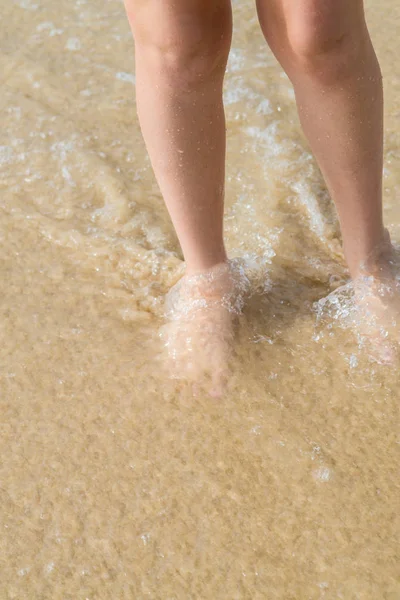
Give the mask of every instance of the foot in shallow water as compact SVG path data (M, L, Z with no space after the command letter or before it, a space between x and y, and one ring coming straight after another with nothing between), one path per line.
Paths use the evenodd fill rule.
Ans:
M169 322L161 329L161 337L164 342L168 357L167 364L170 376L174 378L189 381L196 387L207 388L209 393L214 396L221 396L229 375L229 360L232 350L235 320L241 311L245 294L248 288L248 280L241 266L235 260L219 264L208 270L195 275L186 275L171 289L166 298L166 316Z
M356 324L362 340L367 342L373 358L379 362L388 364L393 363L398 353L400 342L400 267L399 252L392 245L387 231L382 247L377 248L378 260L371 259L373 266L366 266L361 274L353 283L356 312Z
M327 296L316 303L317 323L323 323L327 319L328 328L332 328L332 319L342 328L353 330L358 340L359 346L369 358L379 363L389 365L399 361L400 351L400 248L392 246L388 234L383 247L377 249L379 255L371 260L352 281L338 288Z
M400 336L400 283L396 278L390 279L380 279L370 276L354 281L354 287L356 310L356 325L361 341L366 342L368 351L372 358L382 364L392 364L398 355Z

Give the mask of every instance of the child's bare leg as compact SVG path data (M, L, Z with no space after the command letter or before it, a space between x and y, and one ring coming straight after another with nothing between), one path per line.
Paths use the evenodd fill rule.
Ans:
M137 105L140 124L155 174L178 236L184 256L188 273L201 272L227 260L223 240L223 210L225 147L225 122L222 98L223 79L231 41L231 9L230 0L126 0L126 9L135 40Z
M374 252L384 240L382 212L383 97L380 68L365 23L362 0L262 0L258 0L259 17L265 37L293 83L302 126L318 162L338 211L343 238L345 255L353 278L358 276L364 264L375 272L381 261L380 253Z
M382 212L383 98L380 68L366 26L362 0L257 0L260 21L265 37L293 83L301 122L320 167L337 209L341 226L345 254L352 278L355 282L356 299L362 312L360 324L363 330L376 346L378 332L388 329L387 324L398 321L400 315L398 291L391 267L392 250L388 233L384 230ZM382 342L378 339L378 346L382 351ZM387 348L381 354L388 355Z
M226 366L232 335L232 314L225 301L233 295L235 284L227 259L223 239L223 207L225 164L225 122L222 95L223 79L230 47L232 25L230 0L126 0L127 12L135 40L136 58L137 105L140 123L155 174L178 236L186 263L186 275L169 296L174 299L174 306L169 311L170 321L163 331L175 376L198 380L205 372L213 377L214 391L220 387L220 380Z

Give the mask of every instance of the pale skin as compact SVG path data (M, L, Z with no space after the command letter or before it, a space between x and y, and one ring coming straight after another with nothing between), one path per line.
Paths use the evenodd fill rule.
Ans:
M182 247L188 275L206 272L227 261L223 238L223 215L225 144L225 122L222 98L222 85L231 42L232 25L230 0L124 0L136 47L137 101L139 120L155 174ZM268 44L293 84L301 123L337 209L342 232L344 251L352 278L356 280L362 275L372 274L375 278L390 279L390 242L383 226L382 207L383 105L381 73L365 22L363 0L257 0L257 9L262 30Z

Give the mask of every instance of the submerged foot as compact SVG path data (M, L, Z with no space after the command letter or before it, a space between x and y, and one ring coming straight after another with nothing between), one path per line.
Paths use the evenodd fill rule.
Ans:
M316 303L316 308L319 322L325 317L336 320L341 327L350 328L356 335L359 345L370 358L381 364L392 364L399 358L400 338L400 253L398 248L393 248L388 233L382 245L371 259L349 283L335 290L325 298Z
M369 352L377 362L389 364L394 362L398 351L400 336L400 286L398 280L380 280L372 276L355 282L356 324L361 340L366 343L369 348Z
M168 356L168 368L172 377L190 381L196 386L202 387L207 386L209 394L220 397L229 374L228 365L233 343L235 318L240 314L248 281L239 265L233 261L219 264L208 270L196 275L185 275L170 291L166 300L166 315L168 322L162 329L161 334Z
M362 340L366 342L374 359L381 363L392 364L397 356L400 340L400 295L399 260L387 234L384 244L380 251L379 260L372 265L365 268L363 273L354 281L354 295L356 306L357 327Z

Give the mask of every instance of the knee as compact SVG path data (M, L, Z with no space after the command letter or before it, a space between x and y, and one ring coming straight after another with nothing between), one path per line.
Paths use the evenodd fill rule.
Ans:
M287 41L292 59L293 69L299 69L328 83L338 80L353 72L356 64L359 60L368 36L362 11L357 14L351 14L344 8L342 0L332 0L322 3L318 0L301 0L304 10L293 15L286 24Z
M197 86L215 76L223 77L229 52L231 39L231 16L226 4L217 2L212 7L210 2L201 0L184 4L181 10L171 8L171 3L165 0L141 0L143 11L129 10L129 3L136 0L127 0L127 10L135 41L136 52L145 63L145 67L169 85L189 90ZM215 5L221 4L220 8L215 9ZM199 8L192 7L197 4ZM188 8L188 4L193 6Z

